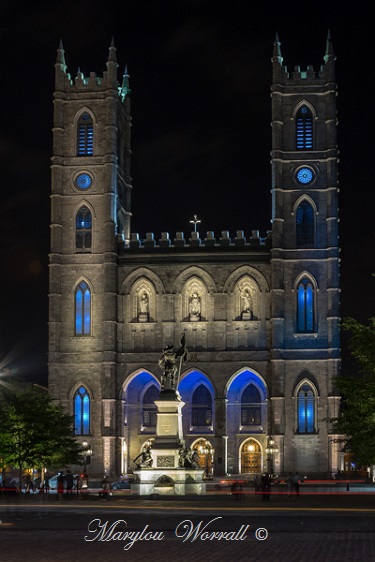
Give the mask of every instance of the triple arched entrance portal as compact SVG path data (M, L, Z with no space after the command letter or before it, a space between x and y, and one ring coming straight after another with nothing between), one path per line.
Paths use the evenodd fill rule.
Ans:
M184 405L182 416L183 433L188 447L197 450L200 466L208 476L214 474L214 465L219 473L245 473L256 474L265 471L265 451L267 436L265 429L268 425L268 391L264 379L257 373L245 367L232 376L227 383L224 406L223 399L217 399L212 382L205 373L192 369L182 375L179 385L179 389ZM155 401L160 391L160 381L150 372L140 369L130 377L123 389L123 435L121 473L131 472L133 468L132 459L137 457L147 442L155 436L157 413ZM225 425L228 438L217 439L216 428Z

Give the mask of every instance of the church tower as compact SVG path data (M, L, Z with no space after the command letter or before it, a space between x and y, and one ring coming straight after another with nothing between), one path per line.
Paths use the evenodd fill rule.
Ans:
M92 73L87 77L79 70L74 80L68 73L62 43L58 48L55 68L54 119L52 169L49 345L49 386L52 396L60 401L75 418L75 433L82 442L88 441L98 460L97 472L102 471L102 457L110 464L114 453L113 437L115 420L117 319L118 241L127 241L130 236L131 179L130 174L130 129L131 125L128 77L125 70L121 86L117 80L116 50L113 41L110 47L106 71L101 78Z
M271 262L272 296L272 341L271 358L273 414L272 431L280 436L280 451L284 458L284 471L292 470L297 466L300 471L324 472L337 454L328 441L326 417L334 417L339 398L332 394L331 382L339 367L339 248L338 225L338 154L336 134L337 125L336 106L337 86L335 82L334 54L331 39L328 34L323 66L317 74L310 65L304 72L297 66L290 75L284 66L278 36L274 42L272 100L272 239Z

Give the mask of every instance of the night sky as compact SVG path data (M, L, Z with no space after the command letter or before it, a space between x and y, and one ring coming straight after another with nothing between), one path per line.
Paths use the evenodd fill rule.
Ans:
M329 28L337 58L336 76L339 87L338 103L340 163L340 222L342 317L350 315L364 321L374 314L374 278L373 178L374 120L371 80L374 53L372 19L367 12L338 12L332 5L344 10L342 3L324 2L285 3L232 1L219 3L211 0L59 2L13 2L0 6L0 58L1 64L0 139L1 194L0 245L1 256L0 365L27 379L47 383L47 344L50 160L52 149L54 66L59 40L63 41L68 69L74 79L79 67L86 76L91 72L103 75L112 35L117 49L119 80L127 63L130 76L133 121L132 138L133 215L131 232L153 232L158 240L162 231L189 233L194 213L202 220L199 230L204 238L206 230L214 230L218 238L222 230L244 230L247 236L256 228L263 237L271 226L271 126L271 59L275 32L279 33L284 63L291 72L295 65L321 67Z

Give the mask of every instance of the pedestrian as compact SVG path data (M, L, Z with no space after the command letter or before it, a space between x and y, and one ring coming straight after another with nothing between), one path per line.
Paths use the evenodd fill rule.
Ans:
M261 480L262 490L262 500L264 501L268 501L270 500L271 482L270 477L268 473L266 473L262 476Z
M299 472L296 472L293 478L293 483L295 492L298 497L300 494L299 487L301 478L300 477L298 473Z
M41 479L38 475L34 480L34 489L35 493L38 493L40 491L41 485Z
M110 491L110 486L109 481L108 483L105 477L104 477L102 481L102 489L99 495L102 499L107 500L109 499Z
M88 472L85 472L81 474L80 481L80 495L81 499L86 499L84 498L88 496L89 488L89 477L87 473Z
M64 476L62 472L58 473L57 484L57 497L58 501L62 501L64 492Z
M257 474L254 478L254 482L255 492L258 493L261 489L261 479L259 474Z
M25 479L25 493L30 493L31 483L31 475L28 473L27 472Z
M71 499L72 497L73 488L74 484L74 480L73 476L70 471L71 470L67 470L67 471L64 478L65 479L66 489L66 495L67 499Z
M48 470L44 475L44 493L49 493L50 485L49 487L49 482L50 476Z
M287 485L288 495L291 495L293 491L294 484L294 480L293 476L291 472L288 473L287 481Z

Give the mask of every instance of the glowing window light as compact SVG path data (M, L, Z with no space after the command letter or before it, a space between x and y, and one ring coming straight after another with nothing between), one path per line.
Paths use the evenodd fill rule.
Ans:
M77 130L77 156L89 156L93 155L94 138L93 123L91 118L88 113L83 113L78 121Z
M315 397L312 388L308 384L304 384L298 393L297 403L298 413L297 411L298 425L298 433L315 433Z
M74 409L75 431L75 435L88 435L90 432L90 398L88 394L87 389L82 385L76 392L74 398Z
M297 150L309 150L313 149L313 134L312 115L310 110L304 105L299 109L296 118L296 146Z
M81 282L78 286L75 293L75 336L89 336L91 333L91 293L89 288L86 282Z
M312 332L314 331L314 292L312 284L310 280L305 277L299 284L297 290L297 331L301 333Z

